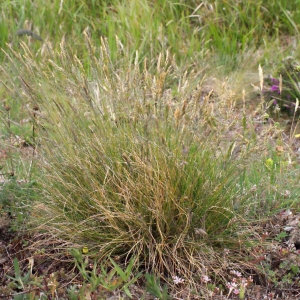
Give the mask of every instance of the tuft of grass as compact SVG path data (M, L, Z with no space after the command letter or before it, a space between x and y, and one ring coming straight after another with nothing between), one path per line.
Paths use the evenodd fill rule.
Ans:
M1 69L1 131L1 156L2 176L13 176L0 187L1 210L15 216L15 211L21 212L14 231L32 218L42 238L38 243L60 248L89 249L89 255L100 261L110 257L125 264L130 261L127 279L139 269L152 274L146 277L148 290L160 298L167 298L172 288L192 287L197 295L219 293L220 281L228 290L228 298L234 290L235 284L224 284L230 270L261 272L256 264L264 259L266 233L262 233L256 226L281 209L297 210L299 205L299 171L294 149L297 145L297 120L294 116L289 138L281 126L272 120L267 113L272 104L265 101L263 72L254 78L258 83L259 105L250 114L245 106L253 100L247 93L248 75L254 65L270 66L273 62L277 65L286 50L281 48L281 42L298 36L299 13L296 2L287 1L255 2L217 1L213 3L169 0L149 1L53 1L46 6L40 1L23 0L18 2L2 1L0 17L5 27L0 25ZM78 268L87 281L81 288L75 285L68 290L70 298L86 297L90 292L89 279L99 280L97 270L88 273L87 257ZM240 299L245 297L245 279L250 285L251 277L233 277L232 282L240 284ZM233 69L228 80L209 82L204 74L215 76ZM35 178L40 185L35 190L15 180L24 176L30 182ZM288 262L281 268L287 273L286 284L298 270ZM242 88L236 93L236 78L243 76ZM55 285L49 294L45 279L43 287L48 295L54 297ZM289 72L288 76L293 85L298 82ZM39 200L32 201L34 192L39 192ZM6 203L7 199L22 199L16 203ZM111 279L115 284L113 272L102 280ZM22 159L27 149L31 159ZM167 283L162 290L159 279ZM114 265L121 275L124 269ZM294 46L286 52L298 50ZM275 48L278 56L272 57Z
M39 138L37 151L40 155L38 173L42 187L43 195L33 210L33 217L39 224L39 228L77 247L87 246L95 257L119 256L125 260L134 256L142 267L149 271L175 276L188 277L195 270L212 274L216 268L226 269L227 264L218 263L218 258L223 257L224 248L234 249L252 244L249 229L240 230L249 214L246 208L253 207L238 191L247 177L247 163L265 159L262 155L268 144L257 140L254 135L253 121L244 114L235 114L235 98L229 94L214 95L212 90L203 94L203 79L200 72L182 72L169 52L159 55L156 61L148 63L146 59L140 63L138 51L132 64L120 49L116 63L112 62L107 40L103 39L99 51L86 36L90 68L87 73L82 62L61 43L61 51L49 53L53 59L47 64L39 64L33 57L27 47L23 45L25 55L15 54L15 65L21 64L20 77L29 107L36 107L36 133ZM270 125L260 137L265 140L267 132L280 137L281 131ZM241 133L234 140L231 136L233 128ZM231 263L235 264L238 258L233 256Z

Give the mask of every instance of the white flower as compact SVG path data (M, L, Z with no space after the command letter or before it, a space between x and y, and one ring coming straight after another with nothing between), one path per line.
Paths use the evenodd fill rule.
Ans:
M206 283L212 280L206 275L202 275L201 280L202 282Z
M228 255L230 252L230 250L226 248L224 250L224 255Z
M173 276L172 278L174 283L177 285L183 283L184 283L184 279L180 278L177 276Z
M236 282L232 281L231 283L227 283L227 287L230 289L235 289L239 286L238 285Z
M238 277L242 277L242 275L239 271L233 270L231 271L230 272L230 273Z

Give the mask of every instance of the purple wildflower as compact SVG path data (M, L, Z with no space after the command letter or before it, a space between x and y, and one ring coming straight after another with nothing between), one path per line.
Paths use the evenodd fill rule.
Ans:
M278 86L279 84L279 80L275 78L271 78L271 81L273 84Z
M278 92L276 93L280 94L280 90L278 85L271 85L273 86L269 89L273 92Z

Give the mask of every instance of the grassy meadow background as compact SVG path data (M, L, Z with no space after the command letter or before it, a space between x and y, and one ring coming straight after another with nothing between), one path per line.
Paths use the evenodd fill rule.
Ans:
M4 269L1 293L17 299L104 299L113 293L120 298L150 299L151 295L161 299L229 299L251 297L253 286L270 284L278 289L298 290L299 259L291 255L295 249L286 248L282 255L282 243L289 238L289 232L297 233L298 226L282 217L291 218L299 213L298 101L299 89L298 77L300 1L273 0L269 1L179 1L164 0L100 1L92 0L14 1L2 0L0 4L0 102L1 119L0 162L1 171L0 214L9 224L0 226L3 239L19 236L25 255L10 257L11 265ZM274 231L269 221L279 214L281 223L293 229ZM267 255L274 257L273 252L280 253L281 271L273 270L274 264L263 258ZM67 267L63 271L58 265L64 263Z

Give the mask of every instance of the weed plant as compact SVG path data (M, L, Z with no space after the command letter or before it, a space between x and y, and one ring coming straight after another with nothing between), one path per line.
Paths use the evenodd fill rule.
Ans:
M300 69L299 64L293 57L288 57L280 64L278 66L275 76L271 76L267 80L269 85L269 89L265 91L266 96L271 100L273 100L273 104L272 106L271 113L276 116L286 114L290 116L294 115L296 103L300 97L299 88ZM298 111L296 109L296 115L298 115Z

